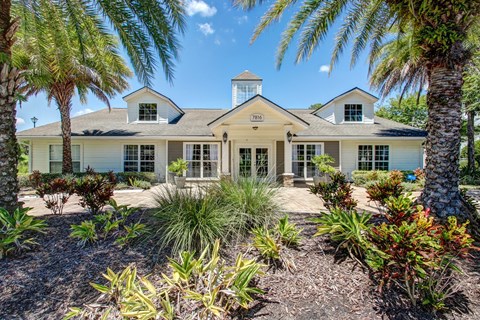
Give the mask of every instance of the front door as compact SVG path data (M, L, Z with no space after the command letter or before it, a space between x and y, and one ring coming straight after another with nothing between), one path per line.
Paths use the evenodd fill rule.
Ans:
M264 146L256 146L254 147L240 147L238 150L239 161L238 162L238 173L240 177L251 177L264 178L268 176L269 170L269 148Z

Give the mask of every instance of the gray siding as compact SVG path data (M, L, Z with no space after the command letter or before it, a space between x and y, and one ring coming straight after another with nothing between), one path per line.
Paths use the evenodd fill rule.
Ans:
M173 161L174 161L179 158L183 158L183 141L169 141L168 144L168 165Z
M326 141L325 143L324 141L325 153L330 155L335 159L335 163L332 165L335 167L339 167L340 165L340 153L339 142L337 141Z
M284 141L277 141L276 144L276 173L277 177L281 177L281 176L284 172L284 149L285 145Z

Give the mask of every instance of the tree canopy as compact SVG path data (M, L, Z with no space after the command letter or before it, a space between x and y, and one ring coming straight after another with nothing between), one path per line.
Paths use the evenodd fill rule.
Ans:
M386 104L377 109L374 115L395 121L418 128L425 129L428 116L428 112L426 100L426 95L421 95L417 102L417 94L410 94L402 99L398 96L394 98L390 98Z

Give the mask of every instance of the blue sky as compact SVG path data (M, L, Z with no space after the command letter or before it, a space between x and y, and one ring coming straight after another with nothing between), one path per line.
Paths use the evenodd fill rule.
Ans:
M170 84L166 81L162 70L158 69L152 87L173 100L182 108L217 108L228 109L231 105L231 78L247 69L263 78L263 95L285 108L307 108L312 104L320 102L324 103L339 94L356 86L369 91L367 73L368 67L365 54L353 69L350 68L350 57L348 51L343 55L329 77L328 67L332 50L335 27L308 61L295 65L294 60L296 48L296 42L292 45L286 56L281 69L277 70L275 64L275 52L281 34L288 20L289 14L265 31L256 42L250 45L250 39L256 24L266 9L266 4L248 13L233 7L230 1L214 0L187 0L188 28L181 40L180 60L176 63L174 84ZM37 126L60 120L59 112L53 104L49 107L44 94L29 99L17 112L17 130L23 130L33 127L30 117L38 118ZM90 96L87 105L82 105L76 98L73 105L72 116L105 108L105 104ZM135 77L129 80L130 88L110 101L112 107L121 108L126 106L123 96L143 86Z

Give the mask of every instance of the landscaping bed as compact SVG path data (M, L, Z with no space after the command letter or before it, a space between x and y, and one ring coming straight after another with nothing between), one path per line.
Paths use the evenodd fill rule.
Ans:
M480 311L479 265L465 261L463 267L466 271L462 286L464 296L457 296L454 304L461 309L453 314L433 315L423 312L422 308L406 309L402 306L403 299L392 293L381 299L366 270L347 256L335 255L335 248L326 237L311 238L315 231L315 225L306 220L311 215L295 213L290 220L305 229L302 233L304 240L298 249L285 248L285 256L295 263L296 269L292 271L271 268L258 282L257 286L266 291L266 295L260 296L249 311L235 316L239 318L275 319L434 319L442 317L460 319L478 319ZM76 240L69 237L71 224L77 224L92 217L88 214L71 214L59 216L47 216L48 229L46 234L40 235L38 249L13 258L7 258L0 261L0 319L60 319L70 306L80 306L91 301L99 295L88 282L105 283L101 275L109 267L117 272L132 264L136 266L140 275L166 273L164 264L166 252L161 253L157 264L153 264L149 244L145 243L121 249L110 240L100 240L96 244L79 247ZM229 261L238 253L246 251L244 243L228 248L224 253ZM256 253L252 249L248 255L252 256ZM139 219L140 212L133 219Z

